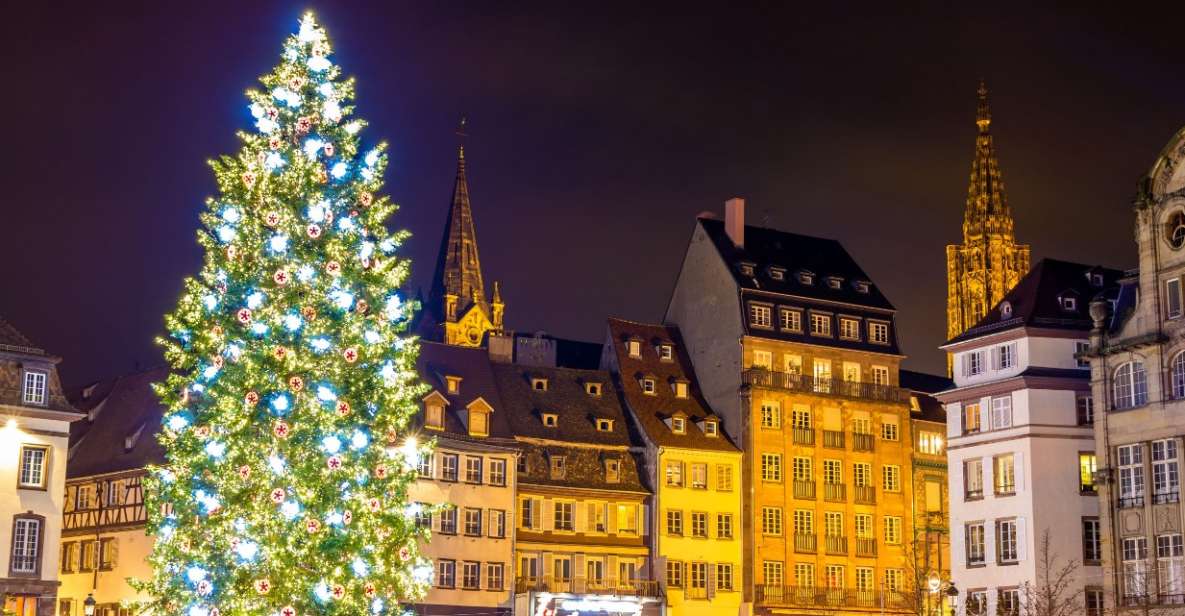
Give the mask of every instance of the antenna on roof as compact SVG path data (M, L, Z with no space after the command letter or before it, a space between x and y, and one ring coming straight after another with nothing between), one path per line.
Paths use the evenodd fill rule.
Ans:
M459 156L462 160L464 157L464 139L468 136L466 131L467 121L467 117L462 114L457 129L455 130L455 134L458 138L459 146Z

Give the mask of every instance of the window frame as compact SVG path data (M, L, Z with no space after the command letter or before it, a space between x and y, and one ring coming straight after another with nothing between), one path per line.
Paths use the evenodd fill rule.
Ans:
M784 307L779 307L779 327L782 331L794 333L803 333L803 311L799 309Z
M749 309L749 325L756 328L773 330L773 304L765 302L750 301L748 305Z
M860 319L852 317L838 316L839 328L839 337L841 340L856 341L860 341Z
M49 402L49 373L47 370L31 368L26 368L22 370L21 385L21 398L22 405L28 406L47 407ZM30 390L30 376L35 381L40 381L39 398L30 399L30 393L35 393Z
M832 313L824 312L813 310L809 310L810 336L830 338L834 337L832 325Z
M50 466L52 451L49 445L37 443L22 443L19 448L18 461L18 466L16 470L17 486L18 490L30 490L47 491L49 482ZM24 480L25 471L26 455L39 450L42 454L40 473L40 483L29 483Z
M42 573L44 557L46 517L29 511L24 513L20 513L13 516L10 538L10 544L8 548L9 556L9 566L8 577L13 578L40 578ZM32 559L32 569L17 569L18 554L17 549L17 530L22 522L31 522L36 524L36 535L34 541L33 552L31 556L23 553L19 556ZM26 528L26 545L28 541L28 532Z
M868 319L868 342L881 345L889 345L891 341L890 332L890 322L870 319Z

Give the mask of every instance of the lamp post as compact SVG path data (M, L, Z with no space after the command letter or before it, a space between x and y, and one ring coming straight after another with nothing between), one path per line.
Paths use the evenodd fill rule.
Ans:
M947 598L951 608L952 615L958 615L958 598L959 592L952 580L945 592Z
M95 612L96 605L96 601L93 596L93 593L88 593L87 597L83 603L83 609L85 616L93 616Z

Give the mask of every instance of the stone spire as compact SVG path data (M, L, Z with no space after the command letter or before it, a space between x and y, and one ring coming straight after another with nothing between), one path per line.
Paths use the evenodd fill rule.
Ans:
M1013 238L1013 222L1007 200L1003 181L990 130L991 116L986 85L981 79L978 90L978 105L976 123L978 131L968 190L963 228L964 234L964 243L971 243L973 239L986 233L998 233Z

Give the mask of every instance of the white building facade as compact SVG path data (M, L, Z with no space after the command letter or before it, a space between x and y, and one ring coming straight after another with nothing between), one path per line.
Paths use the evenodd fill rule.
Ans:
M1074 580L1061 595L1080 604L1081 613L1095 613L1102 604L1102 549L1098 502L1094 484L1095 459L1089 363L1076 356L1087 347L1090 326L1086 301L1117 279L1120 272L1048 259L1041 261L981 322L942 347L953 356L955 387L938 395L947 411L952 578L960 592L959 615L1003 615L1024 613L1044 584L1066 566L1074 567Z

